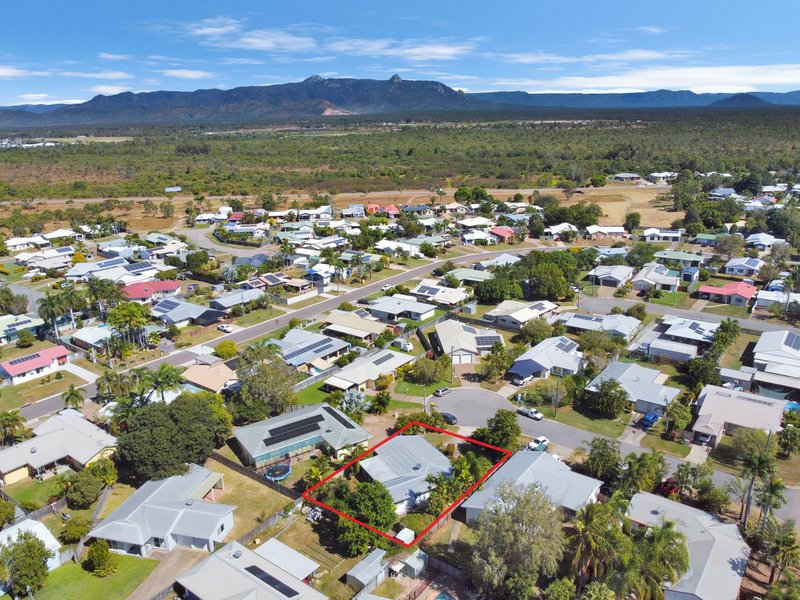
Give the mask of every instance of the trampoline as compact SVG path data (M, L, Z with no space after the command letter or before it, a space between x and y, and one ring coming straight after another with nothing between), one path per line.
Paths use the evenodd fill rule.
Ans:
M278 464L267 468L264 474L264 477L272 481L282 481L291 475L292 469L290 465L286 464Z

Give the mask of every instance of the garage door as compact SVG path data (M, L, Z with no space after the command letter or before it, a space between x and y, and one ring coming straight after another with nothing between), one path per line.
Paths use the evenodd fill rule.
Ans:
M472 363L472 355L468 354L453 354L452 359L453 364L468 364Z

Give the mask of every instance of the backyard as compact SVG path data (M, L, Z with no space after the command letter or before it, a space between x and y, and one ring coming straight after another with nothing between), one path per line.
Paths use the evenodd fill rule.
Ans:
M16 409L26 404L65 392L72 383L77 387L84 385L86 382L72 373L65 371L59 371L60 379L53 374L12 386L11 385L0 388L0 411L7 411Z
M39 481L34 479L28 479L11 484L3 487L3 491L23 505L35 506L39 508L47 505L50 498L55 496L59 496L61 492L57 477L51 477L43 481Z
M759 339L759 335L742 332L728 350L722 357L720 361L720 366L727 368L738 369L744 364L752 364L752 352L755 345Z

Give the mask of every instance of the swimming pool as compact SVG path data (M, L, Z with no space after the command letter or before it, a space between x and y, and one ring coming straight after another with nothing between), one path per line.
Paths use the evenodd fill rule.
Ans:
M435 600L455 600L452 595L445 591L441 591L436 597Z
M800 403L798 402L792 401L788 401L786 406L786 410L791 411L800 412Z

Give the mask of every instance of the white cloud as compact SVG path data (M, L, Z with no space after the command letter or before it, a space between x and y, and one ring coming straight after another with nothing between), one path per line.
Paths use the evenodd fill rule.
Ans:
M775 65L659 67L632 69L615 74L594 76L568 76L551 79L501 79L494 81L491 85L537 92L565 92L604 93L620 91L642 91L662 89L682 90L688 89L698 93L711 92L737 93L780 87L800 87L800 64L775 64Z
M242 26L242 21L229 17L220 16L204 19L198 23L188 24L187 29L190 34L203 37L219 37L232 34L241 30Z
M113 61L117 61L128 60L132 57L130 55L122 54L117 54L105 52L98 52L98 58L102 60Z
M189 36L201 38L204 45L225 48L261 51L303 53L316 50L317 44L313 38L278 29L263 28L246 30L243 21L225 16L219 16L186 25L185 30Z
M227 58L223 58L220 62L220 64L227 65L259 65L264 64L265 61L257 59L247 58L243 58L229 57Z
M215 74L207 71L186 69L170 69L168 70L158 71L165 76L183 79L190 79L194 80L203 79L208 79L216 77Z
M510 63L544 65L578 63L593 63L605 61L649 61L668 60L688 57L694 52L683 50L671 50L663 51L639 49L630 49L625 51L610 53L600 53L587 55L569 56L547 53L520 53L490 54L486 56L500 58Z
M89 91L99 94L110 95L118 94L124 92L129 91L130 87L123 85L98 85L91 87Z
M652 35L664 34L667 30L665 28L658 26L641 26L633 29L635 31L636 31Z
M68 77L74 77L94 79L115 80L132 79L134 75L121 71L111 71L89 72L78 72L66 71L59 74Z
M30 72L14 67L6 65L0 65L0 78L14 78L27 76L31 74Z
M468 54L476 47L477 43L473 41L447 43L445 42L435 43L416 40L400 41L389 39L341 38L332 41L327 44L327 50L344 54L359 56L381 56L399 58L415 62L431 60L453 60Z
M18 96L19 99L27 101L31 101L44 100L50 97L49 94L43 93L25 93L27 94L22 94Z

